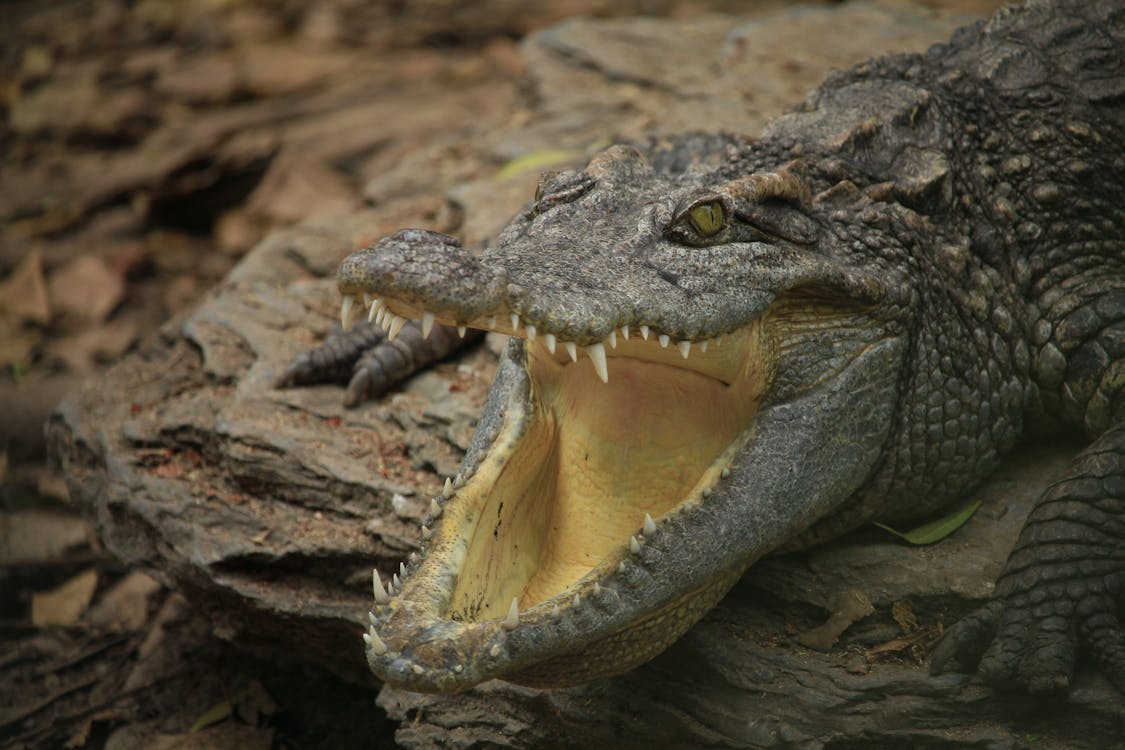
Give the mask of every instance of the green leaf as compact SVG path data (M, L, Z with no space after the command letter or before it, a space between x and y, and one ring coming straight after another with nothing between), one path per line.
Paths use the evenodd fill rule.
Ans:
M934 543L947 537L963 525L976 511L981 506L981 501L975 501L965 505L948 515L908 531L902 532L881 523L875 523L874 525L891 533L914 545L925 545Z
M233 705L231 701L225 700L212 706L196 719L190 729L190 733L196 733L213 725L220 723L230 717L233 711Z
M511 160L498 170L496 177L502 179L533 170L540 171L545 168L577 160L585 152L569 149L535 151Z

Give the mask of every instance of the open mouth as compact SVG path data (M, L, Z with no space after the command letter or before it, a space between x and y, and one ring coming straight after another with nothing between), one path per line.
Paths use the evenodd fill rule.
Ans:
M611 611L629 596L630 581L641 573L646 549L662 524L702 503L729 472L728 466L741 447L768 381L761 320L708 341L678 341L646 327L616 329L601 342L581 346L520 324L518 317L504 313L472 321L472 326L499 331L524 339L514 351L527 386L507 404L498 423L481 427L490 445L435 501L422 532L425 551L391 597L376 583L376 606L367 638L372 667L422 689L452 689L481 680L482 674L465 674L491 660L495 674L527 683L572 681L563 672L574 669L573 682L597 676L597 661L577 667L565 663L565 631L587 627L619 631ZM440 317L403 302L368 299L369 314L395 335L407 318L419 319L426 331ZM670 632L656 642L627 644L638 662L645 661L681 634L695 619L673 618L660 626ZM740 571L718 582L702 606L710 607ZM359 310L360 298L345 296L344 323ZM529 663L555 660L543 679ZM655 623L676 610L675 596L669 609L651 611ZM520 634L535 642L533 648L519 645Z

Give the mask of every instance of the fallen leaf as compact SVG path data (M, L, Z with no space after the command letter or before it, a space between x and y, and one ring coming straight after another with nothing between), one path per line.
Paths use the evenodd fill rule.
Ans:
M97 587L98 577L96 570L89 569L50 591L33 593L32 597L31 616L32 623L39 628L54 625L68 626L77 623L85 612Z
M274 159L265 175L246 201L246 209L249 215L280 223L294 223L308 218L346 213L358 205L356 192L347 180L318 159L308 157L293 150L286 150Z
M819 651L827 651L850 625L874 612L874 608L867 597L859 590L847 590L837 594L830 616L822 625L800 634L795 638L800 644Z
M140 338L140 322L135 319L124 318L115 320L66 336L56 337L48 340L43 349L44 354L51 358L63 361L71 370L84 370L90 368L97 363L115 360Z
M27 321L44 325L50 321L51 313L43 271L42 254L38 248L34 248L25 255L6 280L0 283L0 310L22 322Z
M125 283L121 275L115 272L99 257L87 253L76 257L65 264L51 274L47 286L52 307L60 313L68 313L80 319L103 321L122 300L125 293Z
M70 549L87 544L91 531L86 521L76 514L45 510L37 508L0 514L0 565L37 564L56 562Z
M957 509L948 515L905 532L901 532L883 523L874 523L874 525L895 535L914 545L925 545L934 543L947 537L967 522L980 506L982 501L975 501Z
M100 629L121 632L140 630L148 619L150 598L162 588L161 583L141 572L135 571L128 574L105 593L89 611L88 620L92 625Z

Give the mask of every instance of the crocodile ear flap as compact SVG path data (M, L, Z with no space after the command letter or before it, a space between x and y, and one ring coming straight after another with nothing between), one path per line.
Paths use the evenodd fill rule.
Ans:
M807 184L800 176L786 168L779 171L756 173L727 183L723 191L730 201L735 217L740 221L757 227L772 235L800 244L810 244L816 241L819 228L806 212L811 202L811 192Z

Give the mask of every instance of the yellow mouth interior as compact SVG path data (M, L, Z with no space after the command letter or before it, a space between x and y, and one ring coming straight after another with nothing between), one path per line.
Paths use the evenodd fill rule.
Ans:
M571 589L595 570L604 570L628 554L630 539L642 525L647 512L656 520L682 505L698 502L704 488L716 484L738 438L755 414L764 380L757 325L725 338L723 345L684 360L677 351L636 339L621 343L609 358L609 383L602 383L589 361L573 362L529 341L528 358L532 395L526 420L509 413L491 451L449 506L443 533L456 535L460 570L446 616L467 623L504 616L515 596L522 611L556 597L571 596Z

